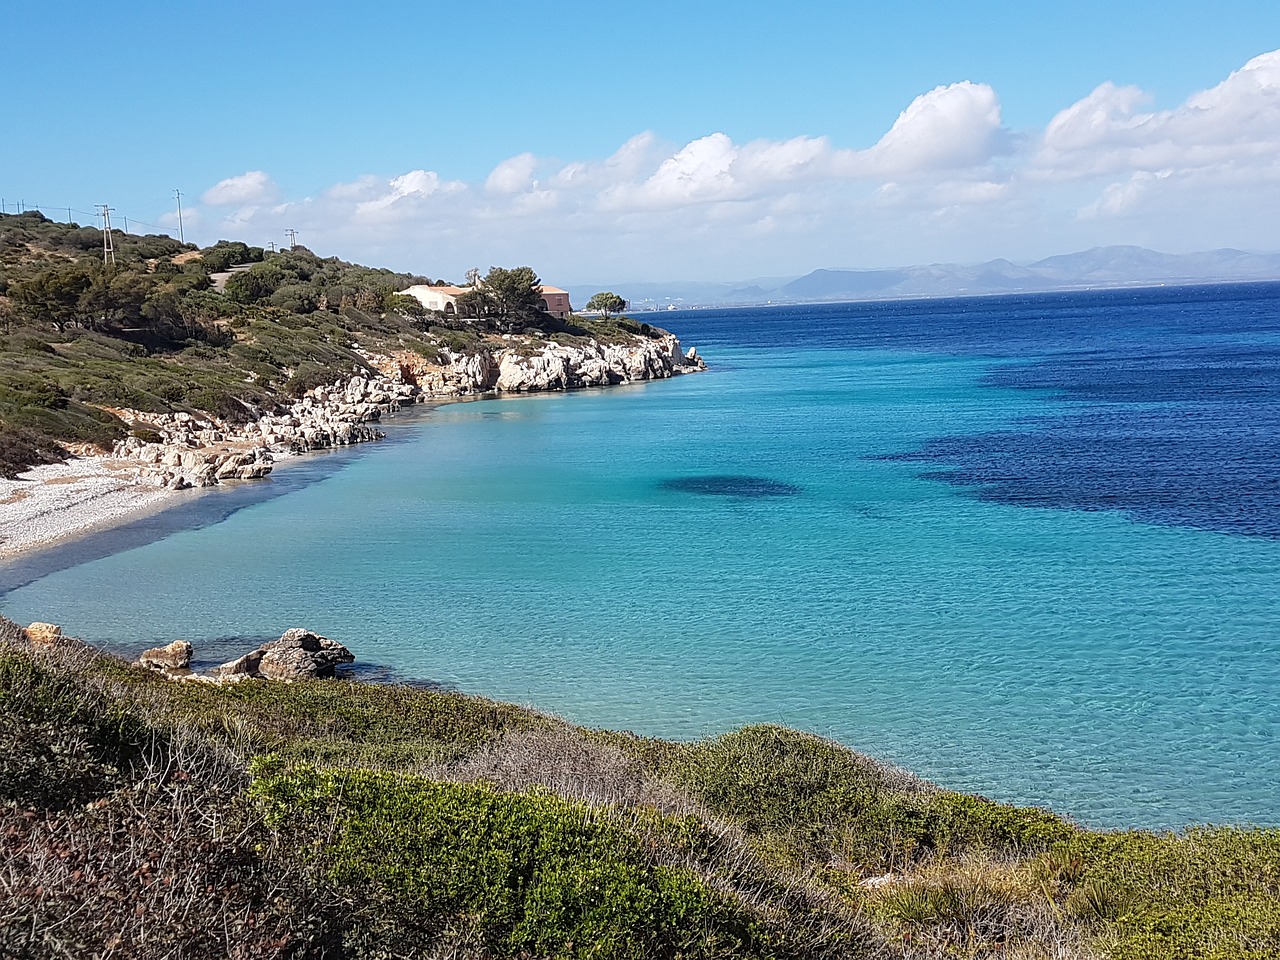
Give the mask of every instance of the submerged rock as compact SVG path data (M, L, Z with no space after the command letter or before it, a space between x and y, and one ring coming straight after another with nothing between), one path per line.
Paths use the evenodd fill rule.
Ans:
M803 491L798 486L764 477L745 475L711 475L672 478L661 482L661 488L668 490L710 496L717 496L744 499L796 496Z

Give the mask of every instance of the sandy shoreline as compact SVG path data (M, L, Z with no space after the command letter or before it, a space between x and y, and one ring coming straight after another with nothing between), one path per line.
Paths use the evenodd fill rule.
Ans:
M0 479L0 559L8 559L110 527L159 511L170 505L184 492L166 488L141 477L136 464L103 456L81 456L63 463L36 467L23 473L18 480Z

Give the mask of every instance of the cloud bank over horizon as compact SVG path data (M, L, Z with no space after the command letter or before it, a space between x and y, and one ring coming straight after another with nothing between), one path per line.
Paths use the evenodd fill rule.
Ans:
M863 148L838 147L828 135L738 143L717 130L683 144L667 142L650 130L637 133L604 159L565 159L524 152L501 160L478 183L448 179L428 165L389 176L369 174L294 198L265 170L244 171L208 187L188 215L188 231L209 242L222 236L279 244L287 227L315 251L456 280L471 266L530 264L557 284L628 279L731 279L805 272L817 267L878 267L947 260L970 262L1001 256L1025 260L1095 245L1131 242L1177 253L1226 246L1269 251L1280 247L1271 225L1280 213L1280 55L1280 50L1256 56L1217 84L1164 111L1148 110L1150 96L1139 88L1103 82L1085 97L1061 109L1042 130L1017 130L1004 124L998 92L985 83L963 80L918 95L877 142ZM857 92L850 92L846 109L858 111Z

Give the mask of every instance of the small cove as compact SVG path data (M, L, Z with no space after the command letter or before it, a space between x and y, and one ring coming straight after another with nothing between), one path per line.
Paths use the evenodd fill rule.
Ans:
M1052 470L1027 468L1041 447L1025 439L1056 431L1078 452L1072 383L1027 372L1072 348L1062 312L1085 316L1083 337L1118 310L1114 302L1089 298L983 305L962 324L936 304L759 311L683 316L670 324L712 360L707 374L618 389L450 404L388 422L389 441L294 463L269 480L203 496L145 522L0 569L0 611L19 620L44 619L126 653L177 637L210 643L306 626L350 644L362 661L479 694L531 704L581 722L670 737L706 736L749 722L780 722L816 731L950 785L1010 801L1047 804L1091 824L1154 826L1280 820L1275 587L1280 581L1280 540L1178 522L1181 504L1146 504L1147 516L1026 494ZM1157 300L1148 316L1128 319L1134 338L1187 323ZM1222 342L1247 340L1231 311L1212 324ZM1058 461L1088 491L1089 472L1111 464ZM1114 323L1100 342L1118 358L1129 348ZM1275 322L1250 327L1247 336L1270 343ZM982 464L947 460L986 449ZM1270 393L1251 401L1265 419ZM1092 423L1114 411L1094 405Z

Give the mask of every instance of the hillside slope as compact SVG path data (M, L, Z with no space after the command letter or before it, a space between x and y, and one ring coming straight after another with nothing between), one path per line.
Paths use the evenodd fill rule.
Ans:
M535 311L469 320L430 315L416 300L395 292L428 279L319 257L302 247L274 254L226 240L200 251L164 236L136 236L114 231L114 264L103 264L101 231L52 221L33 212L0 216L0 476L12 476L31 465L57 461L76 449L107 451L132 433L151 439L178 413L213 419L219 433L281 413L314 388L385 375L389 361L392 375L419 369L437 376L444 390L563 389L584 383L667 375L676 367L694 369L667 332L625 319L560 321ZM643 354L638 360L609 354L609 348ZM223 293L214 289L213 275L225 280Z
M69 641L33 643L19 626L0 621L0 954L17 957L69 956L718 958L775 957L1205 958L1255 960L1280 954L1280 831L1224 828L1170 834L1090 832L1046 811L1008 806L939 788L825 740L776 726L749 727L704 742L676 743L581 728L524 709L440 690L338 680L279 683L254 679L226 686L171 680Z

